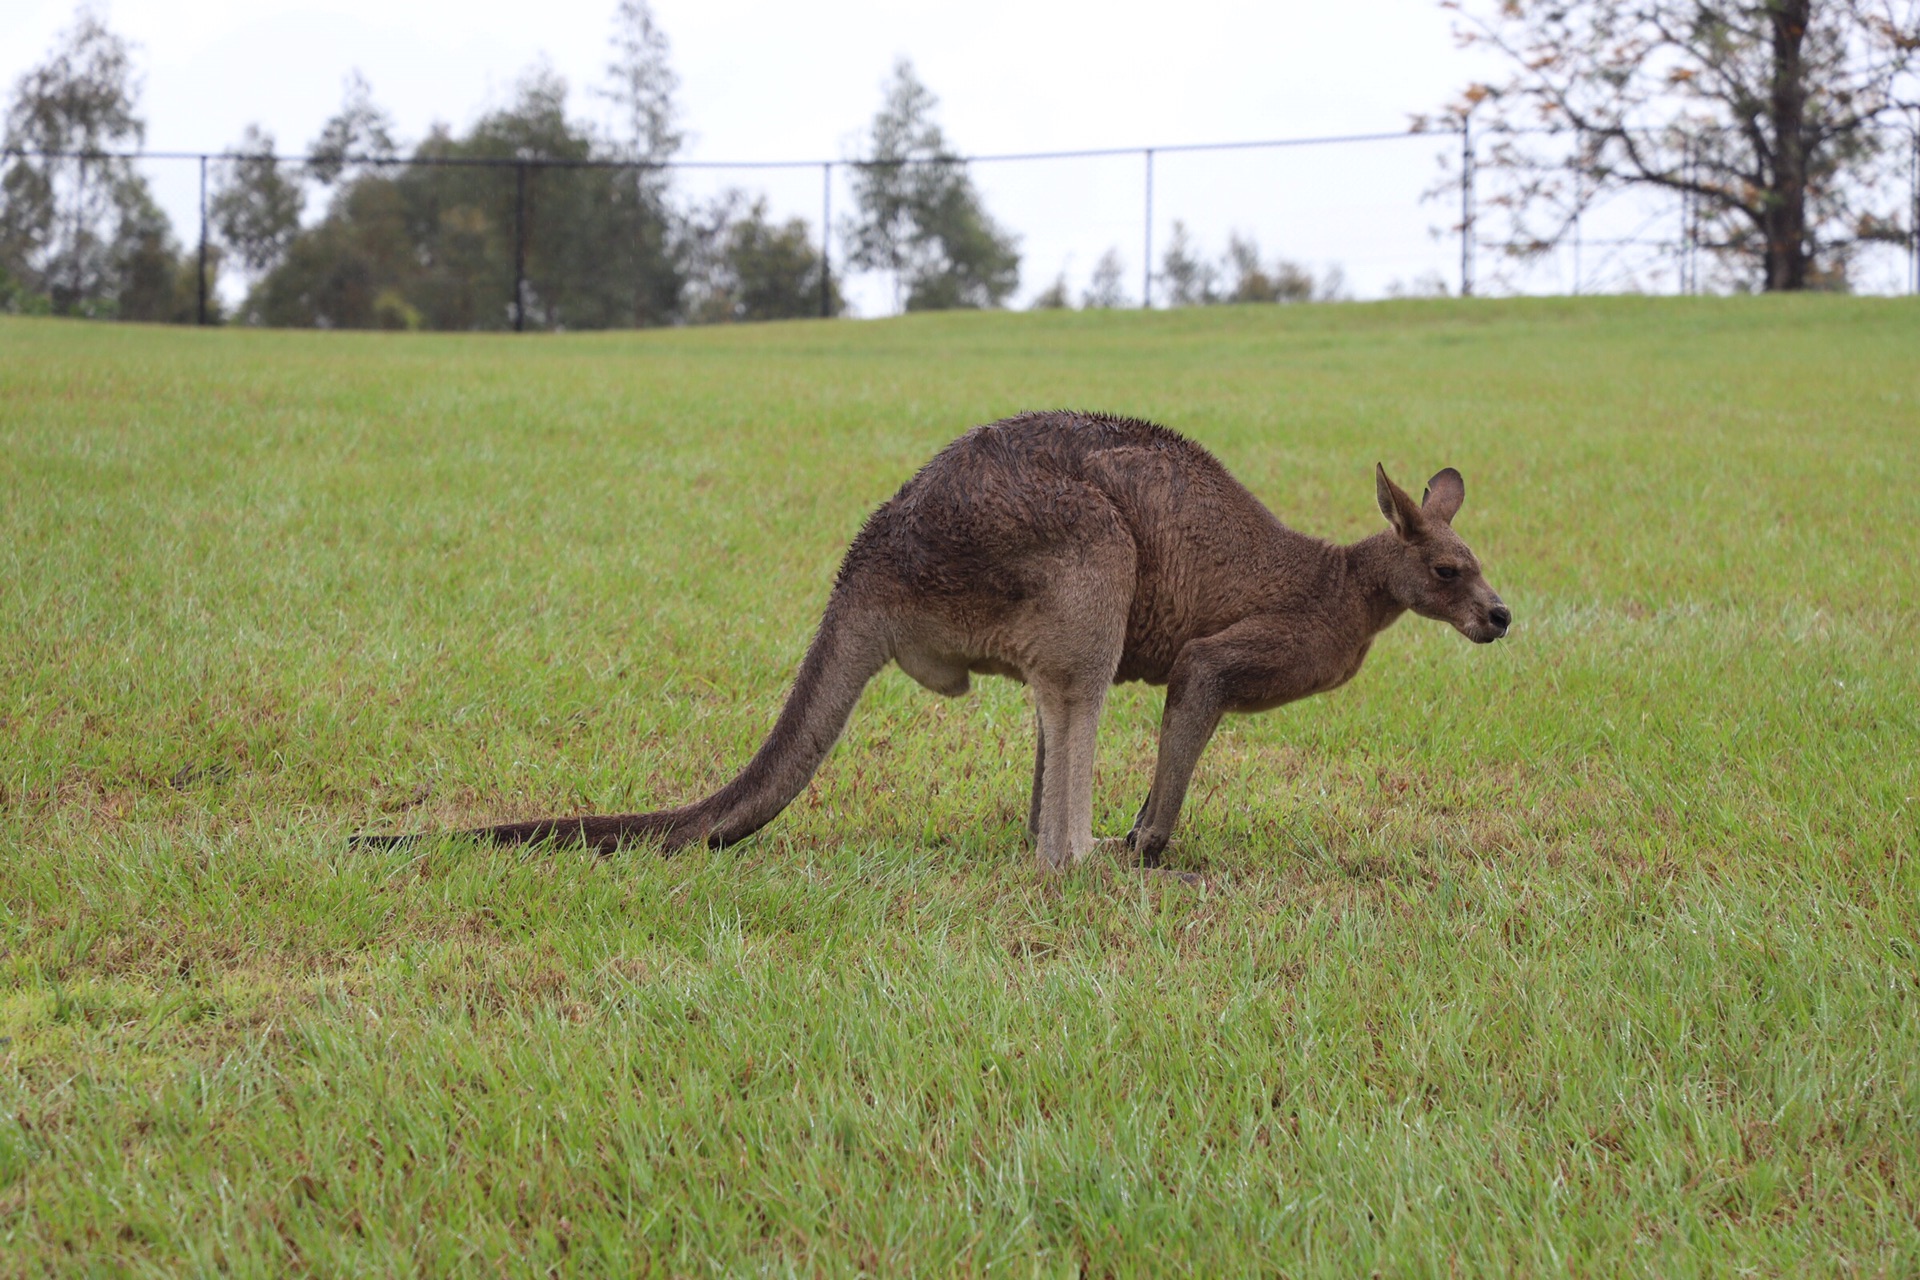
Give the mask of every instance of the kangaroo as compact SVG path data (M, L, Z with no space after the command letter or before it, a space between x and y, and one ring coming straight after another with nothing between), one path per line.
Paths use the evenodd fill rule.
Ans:
M1104 414L1039 411L974 428L942 450L866 521L846 553L816 634L769 737L735 778L706 798L681 807L628 815L552 818L480 828L462 834L507 845L548 840L610 852L628 840L652 840L668 850L701 841L717 847L743 840L774 819L804 787L839 737L865 685L891 660L925 688L950 697L967 694L972 674L1002 675L1030 685L1039 723L1027 827L1043 869L1062 871L1089 853L1096 733L1108 686L1135 679L1167 688L1154 777L1126 841L1147 868L1159 865L1199 757L1224 714L1259 712L1338 687L1357 674L1375 637L1407 611L1449 623L1476 644L1505 636L1512 617L1451 524L1464 499L1464 480L1450 467L1433 476L1418 504L1376 465L1376 498L1390 528L1343 547L1283 525L1204 448L1163 426ZM388 846L417 837L369 835L362 842Z

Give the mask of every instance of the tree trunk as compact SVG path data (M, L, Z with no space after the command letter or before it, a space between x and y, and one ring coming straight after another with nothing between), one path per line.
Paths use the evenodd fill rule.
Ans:
M1773 0L1769 3L1773 60L1773 75L1769 107L1775 146L1772 189L1767 193L1763 230L1766 238L1764 287L1767 292L1806 289L1810 257L1806 211L1807 147L1805 111L1808 89L1802 50L1810 18L1812 0Z

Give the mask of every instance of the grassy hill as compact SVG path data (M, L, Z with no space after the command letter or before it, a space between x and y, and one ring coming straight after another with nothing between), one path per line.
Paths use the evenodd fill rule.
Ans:
M1774 298L1408 303L1121 314L980 315L566 337L297 334L0 321L0 1255L20 1271L1026 1273L1911 1273L1920 1257L1920 306L1909 300ZM1467 477L1459 528L1516 614L1514 635L1486 649L1416 618L1385 634L1360 677L1333 695L1226 725L1202 762L1169 861L1206 877L1197 888L1103 861L1048 880L1023 842L1032 716L1017 686L985 679L960 703L883 674L810 790L758 838L722 853L520 856L448 842L350 855L345 835L681 802L728 777L769 727L851 533L931 452L974 422L1059 405L1156 418L1202 441L1295 528L1346 540L1374 531L1373 462L1411 487L1447 464ZM1150 778L1159 691L1118 689L1103 724L1095 830L1124 832Z

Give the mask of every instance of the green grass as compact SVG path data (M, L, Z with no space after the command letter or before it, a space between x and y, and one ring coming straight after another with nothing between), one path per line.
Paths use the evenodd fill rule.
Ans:
M1909 301L1798 298L1418 304L997 316L547 338L286 334L0 321L0 1272L710 1273L1913 1274L1920 1266L1920 358L1920 307ZM521 856L451 843L349 855L345 835L681 802L727 776L769 726L847 541L869 510L960 429L1024 408L1066 405L1149 415L1200 439L1296 528L1347 539L1374 530L1373 461L1410 485L1451 464L1469 481L1459 525L1517 616L1512 637L1486 649L1415 618L1384 636L1362 676L1336 694L1226 726L1202 762L1171 857L1201 888L1103 863L1044 878L1022 840L1032 727L1020 689L991 679L950 703L885 673L810 790L759 838L721 853ZM1096 825L1123 831L1150 775L1158 691L1117 690L1103 728Z

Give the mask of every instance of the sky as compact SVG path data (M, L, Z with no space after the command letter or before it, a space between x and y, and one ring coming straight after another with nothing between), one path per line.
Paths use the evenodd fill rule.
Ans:
M681 158L707 160L832 160L857 154L894 59L907 56L939 99L938 118L952 144L970 154L1399 132L1492 68L1450 38L1450 16L1432 0L1345 0L1341 3L971 1L963 5L831 0L804 5L711 0L655 0L654 14L669 38L688 141ZM220 150L258 122L288 151L302 150L340 103L346 76L360 70L409 142L440 121L462 129L488 109L506 104L526 69L544 63L570 83L575 114L601 120L607 108L589 92L603 78L614 0L310 0L116 0L103 6L109 25L135 42L150 149ZM1377 144L1156 156L1152 232L1156 259L1179 219L1206 252L1217 255L1235 231L1320 273L1339 266L1350 294L1367 297L1426 278L1457 280L1459 251L1450 204L1421 197L1436 181L1445 139L1411 137ZM1146 232L1144 161L1138 154L1106 160L988 164L974 169L990 213L1021 236L1023 299L1064 275L1074 294L1104 251L1119 253L1131 299L1138 302ZM72 0L0 0L0 80L9 90L73 19ZM733 184L766 194L776 212L820 222L821 178L818 171L683 175L679 185L690 196ZM146 170L184 240L195 234L196 180L192 165L153 163ZM889 310L892 290L873 278L855 281L851 294L865 315ZM851 206L844 181L833 192L837 218Z

